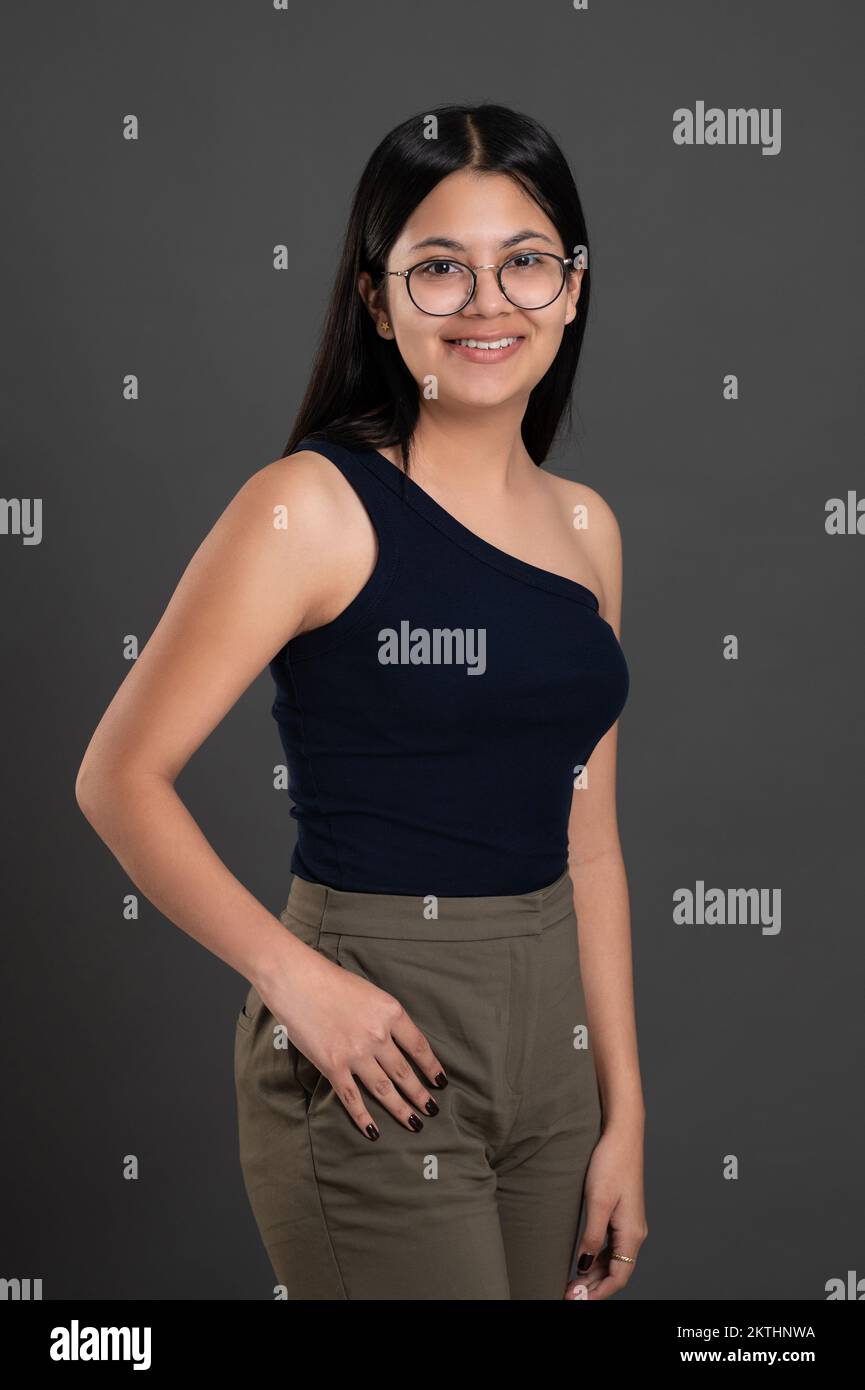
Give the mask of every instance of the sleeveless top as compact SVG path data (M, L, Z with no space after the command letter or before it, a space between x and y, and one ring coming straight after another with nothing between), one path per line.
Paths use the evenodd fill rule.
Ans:
M568 864L568 821L575 784L597 743L616 720L628 697L629 671L621 648L591 589L503 552L468 529L376 449L353 449L310 435L295 446L325 455L341 472L363 503L378 537L378 556L369 580L334 621L290 639L268 664L277 688L272 708L284 751L298 835L290 870L299 877L344 891L421 895L483 896L527 893L552 884Z

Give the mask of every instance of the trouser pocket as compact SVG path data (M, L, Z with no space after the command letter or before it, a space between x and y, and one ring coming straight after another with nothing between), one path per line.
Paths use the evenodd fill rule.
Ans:
M250 986L236 1021L235 1072L238 1084L243 1084L254 1091L257 1086L273 1093L290 1085L304 1093L308 1105L326 1080L316 1066L297 1046L290 1037L287 1023L277 1019L254 986ZM297 918L286 908L279 917L284 925L303 942L337 965L338 938L337 934L323 931Z

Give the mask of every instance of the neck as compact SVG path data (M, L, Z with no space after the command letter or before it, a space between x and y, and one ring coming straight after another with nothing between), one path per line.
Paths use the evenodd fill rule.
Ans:
M433 408L422 402L417 426L413 436L410 472L417 482L429 491L449 495L488 497L505 492L536 472L521 437L520 426L526 403L521 401L494 411L483 411L474 406L462 414L443 411L438 401ZM394 446L385 451L390 460L400 465L399 450Z

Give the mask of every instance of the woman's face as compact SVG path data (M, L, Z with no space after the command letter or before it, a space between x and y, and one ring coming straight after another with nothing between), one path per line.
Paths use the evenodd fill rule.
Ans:
M373 289L366 273L358 285L376 322L389 321L389 333L420 390L422 402L431 398L454 403L492 406L515 400L524 400L546 372L559 349L565 325L575 317L582 272L568 268L564 286L555 301L540 309L519 309L501 293L494 270L478 270L476 293L461 311L441 317L424 313L412 302L403 279L388 275L380 292ZM412 213L388 256L387 270L404 270L425 259L439 262L437 274L450 272L439 263L456 260L470 266L500 265L514 254L532 251L570 256L551 220L514 180L505 175L461 170L445 177ZM518 338L516 345L503 351L480 349L458 350L451 339L495 339Z

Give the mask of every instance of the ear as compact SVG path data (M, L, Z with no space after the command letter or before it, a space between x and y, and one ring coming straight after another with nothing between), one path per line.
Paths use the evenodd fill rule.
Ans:
M577 308L584 271L582 267L576 270L568 268L568 279L566 296L567 304L565 323L570 323L576 316Z
M386 292L384 285L375 289L373 278L368 271L361 271L358 277L357 289L367 308L373 321L376 322L377 316L382 310L387 310Z

